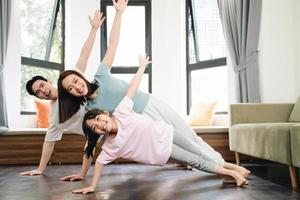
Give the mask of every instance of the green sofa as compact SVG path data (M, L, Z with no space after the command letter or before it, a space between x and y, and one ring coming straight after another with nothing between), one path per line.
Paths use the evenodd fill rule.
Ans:
M229 138L230 150L235 152L237 164L240 165L240 154L244 154L263 159L274 161L285 164L289 166L291 180L293 188L297 188L297 183L295 167L300 167L300 122L289 122L290 115L295 104L256 104L246 103L244 104L234 104L230 105L230 111L231 125L229 129Z

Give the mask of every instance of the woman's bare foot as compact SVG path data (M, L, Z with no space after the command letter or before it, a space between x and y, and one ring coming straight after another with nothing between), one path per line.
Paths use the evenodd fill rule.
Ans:
M241 166L236 165L236 167L235 171L239 173L245 178L249 176L251 172L252 171L250 171L245 168Z

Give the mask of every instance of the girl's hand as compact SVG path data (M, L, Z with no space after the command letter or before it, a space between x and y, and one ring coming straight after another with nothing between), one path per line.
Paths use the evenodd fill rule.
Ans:
M83 193L81 194L93 193L95 190L95 188L91 186L87 187L80 189L73 190L72 193L78 194Z
M140 66L146 67L146 66L152 62L149 60L149 56L144 55L140 55L139 58L139 62Z
M116 0L112 0L113 2L113 4L117 12L122 13L123 13L123 12L127 6L128 2L128 0L118 0L116 3Z
M94 14L94 15L93 19L90 15L89 18L89 20L91 25L93 29L98 30L99 28L102 24L105 19L105 16L104 18L102 11L101 14L99 10L96 10Z

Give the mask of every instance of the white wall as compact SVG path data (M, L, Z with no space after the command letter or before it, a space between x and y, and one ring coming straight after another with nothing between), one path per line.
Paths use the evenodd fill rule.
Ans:
M296 82L296 71L299 77L299 55L297 58L296 50L299 49L299 37L298 39L298 43L296 42L299 35L299 14L295 14L299 11L299 4L298 0L264 0L262 6L262 20L261 25L260 50L260 78L262 102L294 102L299 94L299 86L297 92L296 85L298 80L298 86L299 84L299 78ZM296 34L296 30L298 30L298 34Z

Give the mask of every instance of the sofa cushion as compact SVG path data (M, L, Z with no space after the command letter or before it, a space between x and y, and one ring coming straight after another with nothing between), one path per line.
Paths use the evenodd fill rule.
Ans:
M291 114L289 120L291 122L300 122L300 98L299 96L294 106Z
M215 112L215 108L217 104L217 102L209 102L203 103L205 102L199 102L192 106L190 113L190 115L189 124L192 126L210 126L213 124L213 120Z
M229 132L230 146L230 150L236 151L245 154L256 157L287 164L291 164L292 160L291 158L290 137L290 127L297 123L259 123L257 124L237 124L230 127Z

